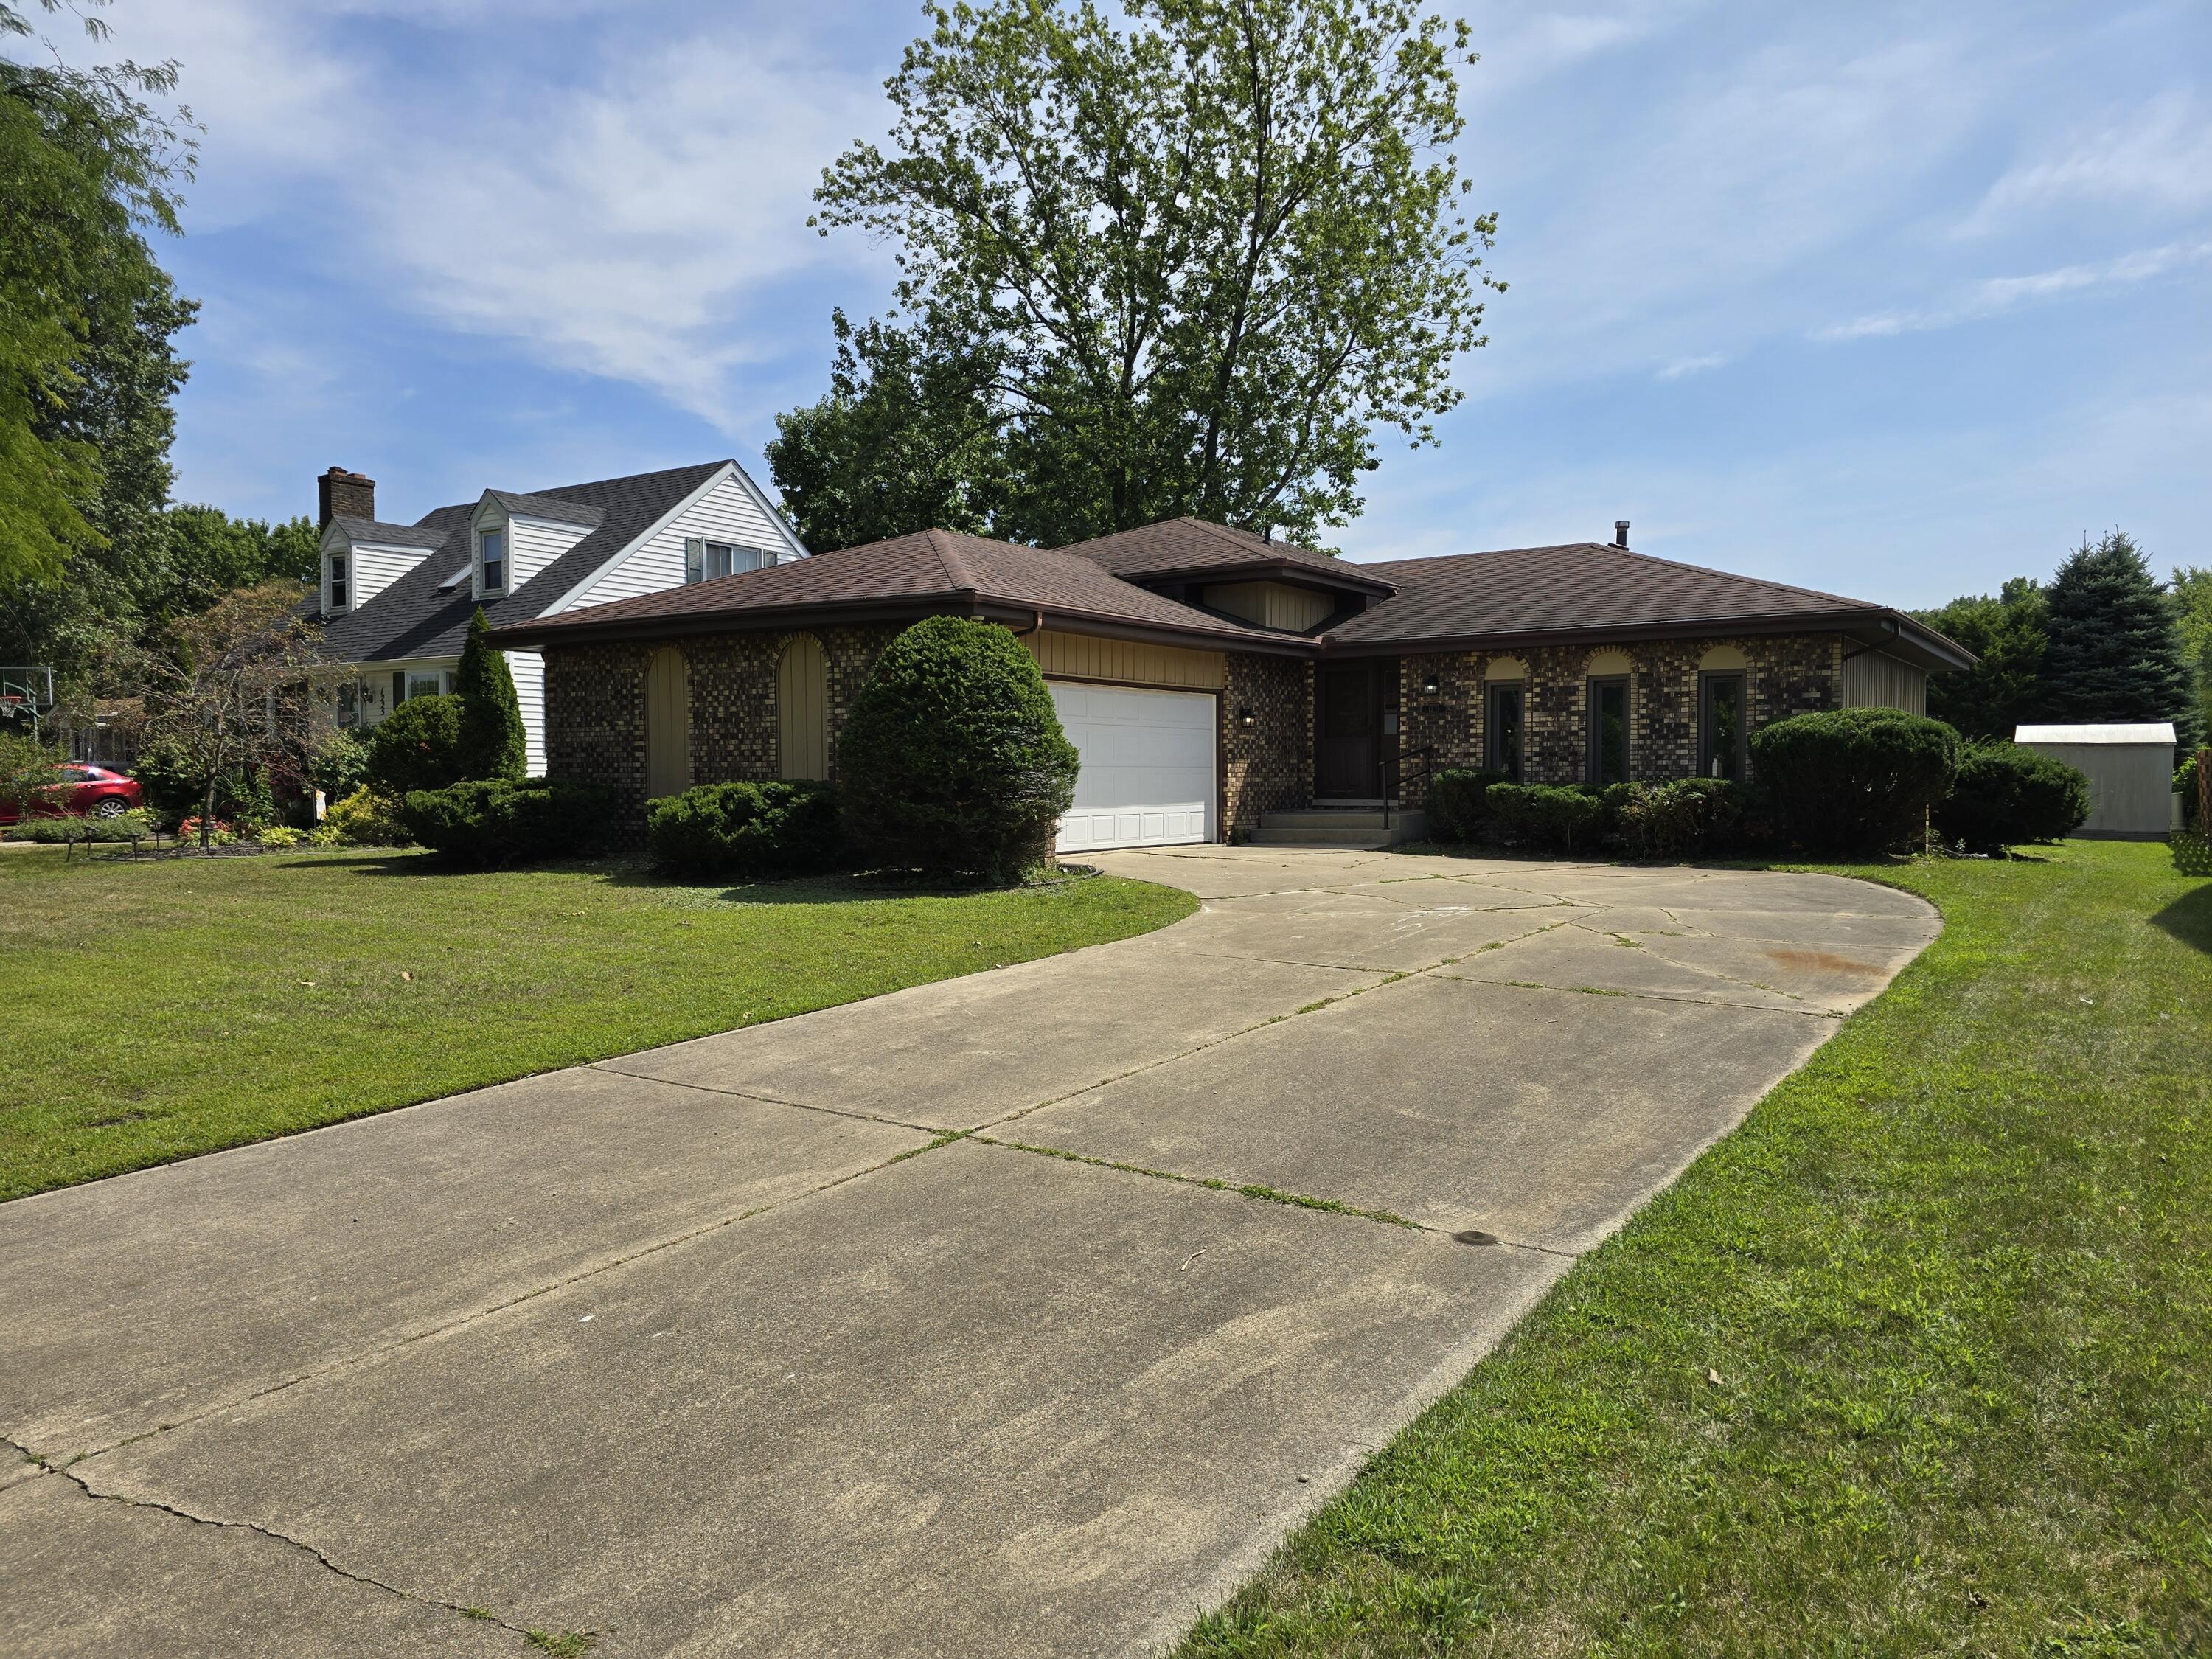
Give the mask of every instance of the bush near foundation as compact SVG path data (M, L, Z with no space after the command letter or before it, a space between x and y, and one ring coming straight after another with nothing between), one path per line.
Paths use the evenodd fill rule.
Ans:
M691 878L746 879L822 872L837 867L848 856L836 789L814 780L707 784L647 803L647 834L655 866L669 874Z
M524 780L495 779L465 781L441 790L410 792L400 805L399 820L411 838L458 862L485 868L578 854L593 848L605 840L614 801L613 792L598 786L538 778Z
M1449 769L1437 772L1430 780L1426 804L1431 830L1438 838L1454 842L1471 842L1481 840L1488 830L1491 814L1485 795L1491 786L1511 781L1508 773L1487 769Z
M2081 771L2045 754L2004 742L1971 746L1965 750L1950 795L1935 808L1934 826L1942 842L1976 852L1998 852L2011 845L2061 841L2086 820L2090 806L2090 782Z
M1489 786L1484 796L1496 833L1513 844L1539 850L1569 853L1596 844L1607 828L1612 814L1603 793L1583 786L1553 787L1500 783Z
M1942 722L1891 708L1850 708L1802 714L1768 725L1750 736L1753 769L1773 803L1780 833L1794 844L1820 853L1872 854L1898 850L1921 840L1930 810L1950 794L1964 747L1956 731Z
M400 801L364 785L328 807L322 824L311 836L319 844L348 844L377 846L406 846L412 840L399 817Z
M1692 777L1662 782L1616 786L1607 792L1613 808L1613 839L1617 848L1632 857L1646 860L1679 860L1739 850L1754 840L1753 796L1744 786L1728 780Z
M368 739L367 782L380 793L397 798L411 792L441 790L467 775L460 739L462 700L458 696L437 695L408 698L372 730Z
M1034 659L1007 629L980 621L939 616L914 624L890 643L858 696L840 738L837 769L846 830L866 863L884 869L919 869L931 875L1012 880L1050 860L1056 822L1072 803L1079 765Z

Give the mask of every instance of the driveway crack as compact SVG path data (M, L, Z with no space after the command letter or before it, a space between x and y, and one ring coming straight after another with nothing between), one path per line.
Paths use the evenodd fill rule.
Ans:
M95 1490L70 1466L58 1466L10 1438L0 1437L0 1442L69 1484L90 1500L157 1512L198 1526L246 1533L270 1540L307 1556L332 1575L422 1606L436 1607L471 1620L490 1623L528 1642L535 1633L531 1628L509 1622L486 1608L458 1603L412 1591L341 1565L319 1547L258 1523L199 1515L167 1501Z

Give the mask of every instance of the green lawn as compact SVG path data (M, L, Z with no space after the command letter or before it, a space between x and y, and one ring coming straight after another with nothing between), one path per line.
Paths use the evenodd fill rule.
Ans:
M1182 1655L2176 1655L2212 1652L2212 882L2182 873L2165 846L2071 843L2038 862L1920 863L1866 872L1937 902L1947 928L1925 955L1623 1233L1584 1260L1494 1356L1396 1440L1224 1610L1200 1622Z
M833 884L690 888L594 869L456 873L417 854L270 854L250 858L65 861L59 848L0 853L0 1200L301 1130L506 1079L1146 932L1190 913L1196 901L1169 889L1100 877L1039 889L941 896Z

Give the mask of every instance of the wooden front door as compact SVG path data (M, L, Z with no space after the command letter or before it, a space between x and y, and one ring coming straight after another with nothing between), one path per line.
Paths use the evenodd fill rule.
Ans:
M1378 796L1382 734L1381 678L1373 663L1326 666L1316 676L1316 795L1333 799L1373 799Z

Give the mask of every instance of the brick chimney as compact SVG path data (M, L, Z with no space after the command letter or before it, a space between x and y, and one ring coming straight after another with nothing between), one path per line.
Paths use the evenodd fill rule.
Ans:
M326 527L334 517L343 516L367 520L374 520L374 480L334 465L318 477L319 513L318 530Z

